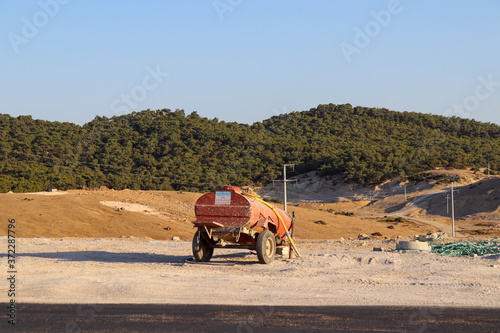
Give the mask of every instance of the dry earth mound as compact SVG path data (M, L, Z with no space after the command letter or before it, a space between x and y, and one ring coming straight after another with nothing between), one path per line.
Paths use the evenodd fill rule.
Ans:
M403 183L397 179L378 186L362 187L343 183L340 179L320 177L312 173L306 174L297 185L289 186L290 212L295 212L297 219L295 237L303 239L322 239L357 238L359 234L365 234L371 238L388 239L404 236L424 235L429 232L448 230L450 222L446 212L446 192L450 184L442 180L451 177L466 185L478 179L482 181L460 188L456 198L456 216L461 219L459 228L473 235L495 236L500 235L500 194L500 178L483 179L485 174L466 170L432 170L428 180L415 183ZM147 237L160 240L171 239L176 236L183 240L191 241L194 231L191 222L195 220L194 204L201 194L197 193L166 191L117 191L102 189L93 191L77 190L65 192L15 193L0 194L0 220L17 219L17 237ZM253 192L269 198L282 198L282 184L257 189ZM406 184L408 202L404 200L404 188ZM6 235L6 230L0 230L0 235Z
M16 219L18 237L118 237L122 236L145 237L161 240L171 239L176 236L183 240L192 240L194 230L191 221L195 221L194 204L201 194L157 191L122 191L100 190L98 191L81 191L55 192L59 195L47 193L19 194L14 193L0 194L0 219ZM289 207L289 211L295 212L297 219L295 237L305 239L321 239L356 238L362 233L381 239L424 234L437 229L423 224L410 222L398 224L367 218L363 215L337 213L349 207L357 207L358 203L348 203L345 207L327 204L313 205L303 204ZM0 230L0 235L5 235L7 230Z

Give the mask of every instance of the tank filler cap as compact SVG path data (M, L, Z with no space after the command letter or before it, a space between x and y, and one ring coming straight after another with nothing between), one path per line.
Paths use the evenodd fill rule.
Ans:
M229 191L233 191L237 193L241 193L241 188L230 185L223 187L223 190Z

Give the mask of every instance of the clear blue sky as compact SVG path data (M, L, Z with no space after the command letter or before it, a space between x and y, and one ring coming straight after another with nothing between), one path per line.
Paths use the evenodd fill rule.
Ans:
M306 110L324 103L345 104L464 117L500 124L500 1L428 0L341 1L333 0L199 0L184 1L149 0L1 0L0 8L0 113L16 116L29 114L35 118L84 124L98 115L107 117L147 109L184 109L187 114L195 110L204 117L252 124L280 113Z

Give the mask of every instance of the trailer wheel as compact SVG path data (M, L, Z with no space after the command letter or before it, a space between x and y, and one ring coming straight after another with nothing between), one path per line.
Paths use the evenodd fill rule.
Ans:
M259 262L263 264L267 264L271 263L274 259L276 252L276 241L273 233L268 230L264 230L258 235L256 245L256 249Z
M209 262L213 254L214 249L200 232L200 230L198 230L195 234L193 238L192 247L193 255L196 261L199 262Z

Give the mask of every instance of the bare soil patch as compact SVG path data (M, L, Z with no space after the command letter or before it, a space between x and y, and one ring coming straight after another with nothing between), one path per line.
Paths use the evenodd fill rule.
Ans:
M229 250L217 249L211 262L206 264L190 261L190 242L157 241L146 239L93 239L71 238L59 239L31 238L18 240L18 303L31 303L102 304L107 303L266 305L376 305L500 307L500 286L498 282L499 262L497 256L472 258L445 257L424 252L375 252L358 245L362 241L297 241L303 256L300 260L278 257L269 265L258 264L256 256L247 250ZM370 240L369 246L377 245L390 250L395 241ZM6 301L7 293L1 293L2 302ZM6 237L0 237L0 243L6 245Z
M64 195L52 196L48 195L13 193L0 195L0 218L5 220L15 218L18 224L19 237L116 237L121 236L148 237L159 240L165 240L177 236L184 240L191 240L194 232L191 222L195 220L194 211L194 203L201 194L193 193L181 193L170 191L113 191L109 190L89 191L73 190ZM355 213L352 217L335 213L342 210L351 211L363 206L363 203L351 202L342 207L337 204L301 204L289 206L289 211L295 212L297 220L295 237L305 239L332 239L356 237L361 233L379 233L382 238L393 238L399 236L411 236L429 233L438 229L418 222L396 225L391 229L371 218ZM0 230L0 235L6 235L7 230ZM322 224L314 223L322 220Z
M347 199L354 189L342 183L340 192L327 190L325 182L315 187L312 183L296 192L298 200L290 202L289 210L297 216L295 237L303 258L290 260L279 256L271 265L258 265L256 256L247 250L217 249L209 265L192 262L191 241L193 236L194 204L201 194L158 191L119 191L107 190L0 194L0 220L16 219L19 302L72 303L211 304L280 305L376 305L500 307L499 256L453 258L422 252L394 252L398 240L412 240L416 236L450 228L451 220L439 211L446 185L418 184L409 186L406 203L400 187L395 181L375 188L362 189L361 194L353 199ZM457 199L475 207L475 213L458 215L457 225L459 241L489 238L500 234L499 212L496 192L500 184L496 177L460 189ZM0 230L0 242L7 249L6 227ZM168 241L177 235L183 241ZM308 197L322 200L304 201ZM312 197L306 191L317 191ZM487 204L481 206L474 198Z

